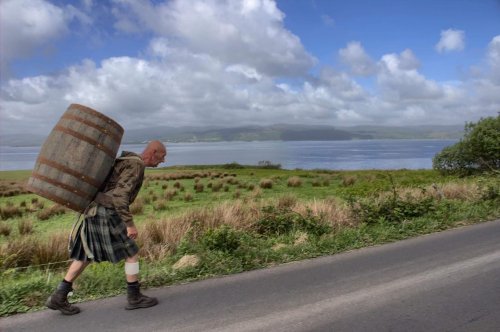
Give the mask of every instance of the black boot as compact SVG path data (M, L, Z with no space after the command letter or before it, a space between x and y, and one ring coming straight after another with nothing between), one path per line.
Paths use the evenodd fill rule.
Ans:
M78 314L81 310L76 306L70 304L67 299L68 293L72 291L72 284L63 280L58 286L55 292L47 299L46 304L47 307L53 310L59 310L62 314L67 315L71 315Z
M125 309L130 310L141 308L146 308L151 307L159 303L156 298L143 295L140 291L140 285L137 281L133 283L127 283L127 299L128 303Z

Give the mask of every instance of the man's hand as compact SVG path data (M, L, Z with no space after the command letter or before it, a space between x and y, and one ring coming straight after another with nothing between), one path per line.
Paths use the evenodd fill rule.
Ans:
M136 239L138 234L138 232L135 226L130 226L132 227L127 227L127 236L132 239Z

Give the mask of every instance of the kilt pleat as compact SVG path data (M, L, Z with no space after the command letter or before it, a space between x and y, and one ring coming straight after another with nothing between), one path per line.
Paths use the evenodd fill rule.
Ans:
M92 217L86 217L79 226L76 233L71 250L70 257L75 260L86 261L91 260L97 262L107 261L116 263L128 257L131 257L138 253L139 249L134 240L127 236L126 224L120 218L114 209L106 208L102 206L98 206L96 215ZM84 238L90 252L86 252L82 237Z

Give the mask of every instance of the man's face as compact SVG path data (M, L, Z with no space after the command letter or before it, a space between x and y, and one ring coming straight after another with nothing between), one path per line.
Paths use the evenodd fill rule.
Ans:
M154 152L151 159L151 167L157 167L158 165L159 164L165 162L166 152L165 150L160 150Z

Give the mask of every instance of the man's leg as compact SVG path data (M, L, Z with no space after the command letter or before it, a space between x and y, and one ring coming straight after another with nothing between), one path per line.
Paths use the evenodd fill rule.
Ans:
M156 305L158 302L156 298L150 297L143 295L140 291L140 285L138 279L139 269L138 256L137 254L133 256L126 258L125 265L125 270L127 285L127 299L128 303L126 307L127 310L142 308L147 308Z
M62 314L69 315L73 315L79 313L80 309L76 306L73 305L68 302L67 297L68 293L72 291L72 284L75 279L80 275L89 264L89 261L78 261L76 260L71 263L69 268L64 279L60 283L54 293L50 296L46 302L47 307L53 310L60 310Z

